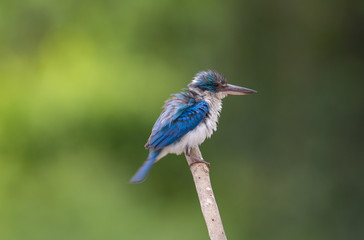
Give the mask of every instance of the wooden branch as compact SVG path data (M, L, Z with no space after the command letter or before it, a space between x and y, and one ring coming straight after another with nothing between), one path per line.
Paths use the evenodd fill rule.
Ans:
M210 180L209 171L209 167L204 163L196 163L192 165L191 164L190 169L194 180L200 203L202 212L207 226L209 235L211 240L227 240L225 233L222 222L214 195ZM186 158L189 165L194 162L191 157L198 159L203 159L200 151L198 147L191 149L190 153L190 157L186 155Z

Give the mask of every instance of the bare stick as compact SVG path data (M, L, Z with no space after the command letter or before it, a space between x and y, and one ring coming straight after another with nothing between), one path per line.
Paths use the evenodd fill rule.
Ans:
M222 222L214 195L210 180L209 171L209 167L204 163L197 163L190 165L194 162L193 158L201 160L203 159L200 151L198 147L190 150L190 156L186 156L187 161L190 166L191 173L192 173L198 195L201 207L202 212L207 226L209 235L211 240L227 240L225 233Z

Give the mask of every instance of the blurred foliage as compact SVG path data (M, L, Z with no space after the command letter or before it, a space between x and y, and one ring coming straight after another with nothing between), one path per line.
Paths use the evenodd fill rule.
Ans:
M226 98L218 132L201 147L205 159L212 163L212 180L228 237L232 239L360 239L364 238L363 217L364 188L363 171L363 127L364 31L364 5L362 1L263 1L259 0L229 1L174 1L158 0L114 1L48 1L32 0L24 1L2 0L0 7L0 240L85 239L207 239L207 233L188 167L183 156L168 156L154 167L148 180L140 185L129 185L128 180L148 155L143 146L158 115L164 100L187 85L197 71L211 68L223 73L233 83L258 90L258 95Z

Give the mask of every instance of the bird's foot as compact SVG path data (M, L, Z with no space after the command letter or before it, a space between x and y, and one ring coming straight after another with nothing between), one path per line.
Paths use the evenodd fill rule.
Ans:
M206 161L192 157L190 155L190 158L194 161L190 164L189 165L190 169L191 167L191 166L197 163L203 163L207 165L209 169L210 167L210 163Z
M202 163L206 164L209 169L210 167L210 163L206 161L202 160L204 159L199 159L193 156L191 156L190 151L192 149L187 148L185 152L186 156L192 160L192 162L193 163L189 164L190 169L191 167L191 166L197 163Z

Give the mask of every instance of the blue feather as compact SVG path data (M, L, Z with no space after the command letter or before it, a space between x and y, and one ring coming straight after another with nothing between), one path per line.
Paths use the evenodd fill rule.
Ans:
M150 152L147 159L132 178L130 181L132 183L139 183L143 182L146 178L157 157L161 151L159 150L150 150Z
M175 114L171 114L167 106L166 110L160 117L153 128L152 133L146 145L147 148L160 149L173 143L178 141L182 137L190 131L194 129L205 117L209 110L208 102L201 100L190 106L187 103L180 107L184 110L176 109L172 112Z

